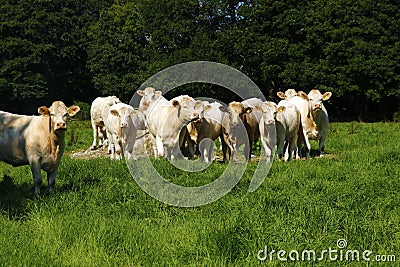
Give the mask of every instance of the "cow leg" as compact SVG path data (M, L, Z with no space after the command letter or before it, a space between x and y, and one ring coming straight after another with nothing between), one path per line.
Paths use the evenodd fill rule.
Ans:
M110 159L114 159L115 155L115 150L114 141L111 135L110 136L110 141L107 146L108 154L110 155Z
M306 131L303 130L298 138L297 145L298 154L301 159L303 155L301 151L302 147L303 142L305 146L306 156L305 156L308 160L310 157L310 153L311 147L307 135Z
M193 159L196 154L196 144L190 137L188 140L188 157L189 159Z
M288 149L288 154L287 161L291 161L293 156L292 155L294 149L295 141L296 137L291 138L288 142L289 143L288 147L289 151Z
M48 183L49 189L49 193L52 194L54 193L55 183L55 179L57 171L58 170L53 170L55 171L49 172L47 174Z
M105 127L106 126L102 126L99 131L99 137L100 141L99 142L99 146L104 146L104 147L108 145L108 135L109 135L106 130Z
M226 160L227 146L227 145L224 139L224 138L221 137L220 139L221 143L221 148L223 156L223 162L227 161Z
M278 157L281 161L282 160L284 159L284 152L286 149L285 139L284 136L280 136L282 137L279 137L277 145L277 149Z
M250 140L248 144L245 144L244 151L244 155L246 159L246 160L250 160L251 158L251 151L252 143Z
M213 160L212 156L213 152L213 145L215 145L214 141L212 141L210 140L209 144L206 146L208 151L207 152L207 156L208 160L207 163L210 162L214 161Z
M319 145L320 157L324 157L324 147L326 136L327 135L322 135L320 139L319 140Z
M96 126L95 123L92 121L93 137L93 141L92 145L90 149L93 150L95 150L97 147L98 130L97 124Z
M265 154L265 158L268 159L268 162L272 162L273 160L272 149L271 145L271 141L270 139L266 137L262 137L261 140L262 145L264 149Z
M164 148L161 137L160 136L156 136L155 145L155 158L160 157L160 158L164 156Z
M43 180L42 182L41 168L40 164L38 160L31 160L30 163L30 167L33 177L34 180L35 194L39 194L42 184Z
M115 150L115 154L114 156L116 160L120 160L122 156L122 151L121 142L119 138L117 138L117 140L113 142L114 144Z

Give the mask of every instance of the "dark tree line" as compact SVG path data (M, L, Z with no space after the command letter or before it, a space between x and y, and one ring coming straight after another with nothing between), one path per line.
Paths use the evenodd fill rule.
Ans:
M250 77L260 88L268 99L277 101L276 92L290 88L307 92L314 88L332 92L333 96L327 105L333 120L383 120L392 119L394 113L400 110L400 0L364 0L352 1L342 0L288 1L254 0L119 0L5 0L0 2L0 109L20 113L34 113L39 105L47 105L55 99L60 99L69 104L75 101L91 102L95 97L105 95L116 95L127 103L137 88L148 78L164 68L180 63L197 60L207 60L223 63L238 69ZM192 84L183 86L170 94L186 93L196 96L214 97L227 102L236 98L225 89L207 84Z

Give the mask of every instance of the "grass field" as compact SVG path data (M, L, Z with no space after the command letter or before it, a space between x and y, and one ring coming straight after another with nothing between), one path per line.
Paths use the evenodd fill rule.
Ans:
M331 123L326 145L326 157L288 163L275 161L263 184L253 193L246 191L257 163L250 162L243 177L235 188L220 200L204 206L192 208L181 208L166 205L152 198L142 191L131 176L124 161L112 163L108 158L74 159L69 156L72 152L88 148L92 142L90 122L70 122L67 134L68 147L56 178L56 194L35 197L32 192L33 180L28 167L15 168L0 162L0 264L6 266L400 266L400 123ZM210 182L223 172L226 165L216 162L203 172L188 174L174 168L164 159L153 163L162 175L177 184L194 185ZM360 252L358 261L346 260L347 250ZM315 250L316 260L306 258L302 260L303 250ZM362 259L362 253L370 249L369 262ZM345 239L348 245L338 247L338 239ZM287 263L278 259L279 250L284 250L287 254L279 254L280 258L287 258ZM267 245L267 253L265 261L257 259L265 255L263 251ZM322 254L324 250L331 250L332 254ZM378 258L387 262L377 262ZM314 149L318 146L313 142Z

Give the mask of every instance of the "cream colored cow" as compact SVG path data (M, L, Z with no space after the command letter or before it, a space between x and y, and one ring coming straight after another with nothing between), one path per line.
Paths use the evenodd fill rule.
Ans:
M93 150L97 148L97 140L99 143L99 147L107 145L107 138L105 126L106 121L108 116L109 108L113 105L122 102L115 96L109 96L107 97L97 97L92 103L90 112L91 114L91 121L93 132L93 142L91 148L89 148Z
M31 116L17 115L5 112L0 112L0 160L15 166L29 165L34 179L35 193L38 194L42 185L42 181L41 168L47 173L48 184L50 194L54 190L56 174L64 151L65 143L65 132L67 128L66 120L68 116L73 116L81 109L77 106L72 106L68 108L62 101L54 101L50 108L43 106L38 109L39 116Z
M279 98L284 99L296 106L300 113L303 134L299 136L297 143L297 147L298 157L302 157L301 150L302 145L304 142L306 153L306 158L309 158L310 152L311 147L309 141L309 136L317 136L316 130L316 126L314 121L311 115L310 107L310 103L307 94L301 91L297 92L293 89L289 89L284 92L278 92L277 94Z
M107 134L109 139L109 143L110 159L114 159L119 160L122 158L122 153L125 157L125 159L130 159L132 156L134 144L135 144L138 130L144 128L144 118L141 112L129 105L124 103L118 103L110 107L108 117L105 123Z
M180 150L183 140L183 136L180 131L191 121L199 119L199 110L203 110L203 105L202 101L194 101L191 99L186 97L180 102L176 100L169 101L160 95L155 101L150 104L147 110L146 122L150 133L155 139L155 144L154 148L155 157L161 157L166 156L170 159L175 159L181 156Z
M317 140L319 143L319 149L320 157L324 156L325 143L328 130L328 126L329 122L328 114L323 102L327 100L331 97L332 93L330 92L326 92L323 94L318 90L314 89L309 92L308 96L310 103L311 113L312 117L315 122L318 134L315 136L308 137L311 139Z

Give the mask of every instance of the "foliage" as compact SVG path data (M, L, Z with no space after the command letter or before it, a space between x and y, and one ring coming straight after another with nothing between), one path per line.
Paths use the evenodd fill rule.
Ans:
M136 89L148 78L159 71L174 64L196 60L208 60L227 64L247 74L262 90L267 99L277 101L276 92L290 88L306 91L317 88L323 91L333 91L333 96L328 104L332 120L391 120L400 100L400 66L400 7L397 1L372 1L316 0L312 1L230 0L171 0L118 0L88 1L66 0L57 1L7 0L0 3L0 96L0 108L24 113L34 111L38 105L58 98L70 103L74 101L89 102L100 95L116 95L127 103ZM213 97L228 103L236 97L213 85L195 84L179 89L191 95Z

